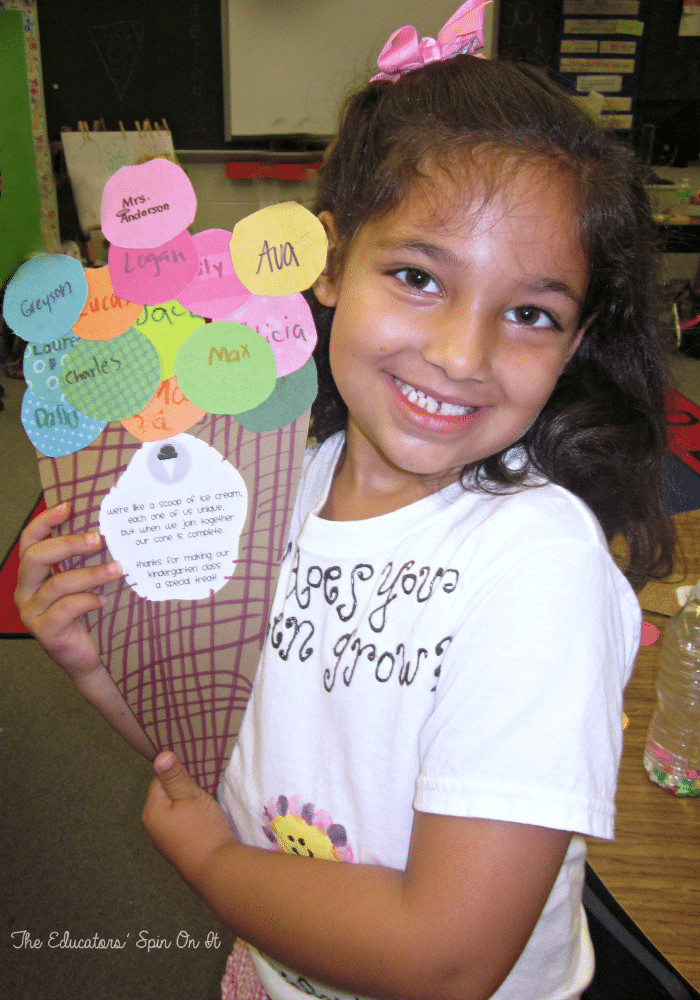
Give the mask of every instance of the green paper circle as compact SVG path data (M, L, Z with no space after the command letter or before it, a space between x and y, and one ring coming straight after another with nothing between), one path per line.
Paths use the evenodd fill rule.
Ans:
M226 321L216 321L195 330L178 351L175 362L176 379L181 390L190 401L210 413L232 415L258 406L272 393L276 385L276 365L274 353L264 337L243 324Z
M95 419L110 421L118 421L129 418L139 412L151 398L159 383L160 364L157 351L148 339L132 327L123 334L106 342L82 341L67 354L61 374L61 382L66 399L79 411Z
M260 433L279 429L287 425L299 417L309 409L318 391L317 371L313 358L310 359L298 370L278 379L275 390L264 402L254 409L236 415L236 419L243 427L252 432Z

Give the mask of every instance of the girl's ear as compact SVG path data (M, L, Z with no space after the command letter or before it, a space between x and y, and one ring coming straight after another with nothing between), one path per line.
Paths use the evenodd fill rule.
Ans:
M581 342L589 324L587 322L584 327L580 328L574 336L566 355L566 362L568 363L576 352Z
M574 336L566 356L566 364L571 359L578 349L587 331L596 318L595 315L589 318L579 329Z
M313 289L316 298L322 305L333 308L337 305L339 280L336 264L336 253L339 241L334 216L329 211L322 211L318 217L325 229L328 241L328 250L325 268L314 284Z

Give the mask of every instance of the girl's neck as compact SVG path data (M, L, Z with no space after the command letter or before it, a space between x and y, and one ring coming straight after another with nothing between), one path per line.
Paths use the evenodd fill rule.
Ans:
M326 500L318 515L324 519L334 521L348 521L363 520L388 514L421 500L459 479L459 470L447 477L434 478L422 477L398 468L388 469L383 461L378 463L372 460L373 445L363 438L358 443L349 429L348 437L338 460Z

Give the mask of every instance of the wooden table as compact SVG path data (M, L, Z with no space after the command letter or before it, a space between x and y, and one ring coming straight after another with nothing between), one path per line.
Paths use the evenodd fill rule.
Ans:
M626 730L617 799L616 841L612 842L589 841L589 862L607 887L651 941L696 989L700 989L700 799L680 799L658 787L649 780L643 767L642 758L648 725L656 699L655 682L661 655L661 638L656 644L640 649L633 675L625 695L625 711L630 721ZM645 620L663 630L668 618L647 610L648 606L662 607L665 598L671 601L678 583L696 583L700 578L700 511L673 516L684 556L676 559L678 572L663 585L645 589L640 595Z

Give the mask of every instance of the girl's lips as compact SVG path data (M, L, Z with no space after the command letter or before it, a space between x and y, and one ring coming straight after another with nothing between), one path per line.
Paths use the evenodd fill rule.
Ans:
M438 398L394 376L388 376L391 391L401 411L414 423L418 422L427 429L438 431L452 431L479 416L483 411L483 407L472 407L442 398Z
M408 402L430 414L445 417L465 418L481 407L459 401L453 398L449 399L443 396L414 386L405 382L396 376L390 376L403 396Z

